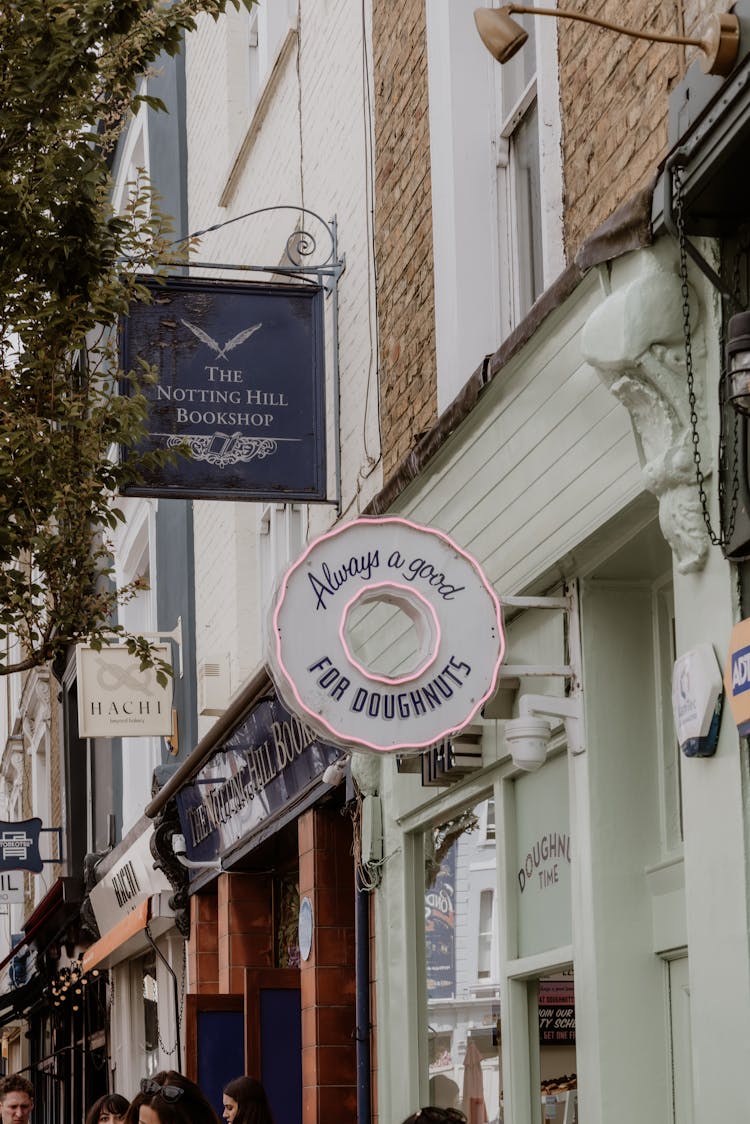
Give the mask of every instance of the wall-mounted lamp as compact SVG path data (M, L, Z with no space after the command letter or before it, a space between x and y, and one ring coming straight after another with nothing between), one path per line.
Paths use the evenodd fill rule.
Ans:
M547 9L511 4L495 9L476 9L474 15L478 31L483 43L498 62L505 63L521 48L528 37L526 30L511 18L512 14L542 15L581 21L627 36L651 41L696 46L702 51L702 67L705 73L723 76L728 75L735 64L739 47L739 20L732 14L712 14L707 19L703 35L699 38L663 34L626 28L579 12L566 9Z
M750 416L750 312L742 312L731 317L728 324L726 349L727 357L726 394L734 409L742 415Z
M543 695L522 695L519 704L519 717L505 721L504 733L514 764L524 771L536 771L544 764L552 732L552 726L547 717L559 718L564 722L569 751L575 755L583 753L581 694L561 697Z

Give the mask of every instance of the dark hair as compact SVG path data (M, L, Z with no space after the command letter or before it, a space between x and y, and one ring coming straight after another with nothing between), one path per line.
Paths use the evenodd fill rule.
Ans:
M250 1076L241 1076L234 1079L224 1086L223 1093L237 1102L238 1108L233 1124L273 1124L273 1119L267 1096L264 1088L260 1081Z
M109 1093L100 1097L92 1104L87 1113L85 1119L85 1124L98 1124L100 1116L106 1113L117 1116L124 1117L128 1110L129 1106L129 1101L123 1096L117 1093Z
M130 1103L126 1118L126 1124L138 1124L140 1106L145 1104L154 1109L158 1116L160 1124L220 1124L219 1119L214 1109L200 1089L195 1083L175 1071L161 1071L152 1078L142 1080L140 1090Z
M19 1074L10 1074L0 1080L0 1100L12 1092L21 1092L27 1094L33 1102L34 1096L34 1088L31 1081Z
M467 1117L460 1110L452 1108L443 1108L435 1106L425 1106L405 1119L404 1124L466 1124Z

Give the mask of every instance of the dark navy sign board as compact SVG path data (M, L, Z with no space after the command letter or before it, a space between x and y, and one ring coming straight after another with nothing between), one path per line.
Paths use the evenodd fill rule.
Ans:
M190 454L145 474L142 481L127 488L127 494L165 497L324 502L326 498L323 291L317 286L223 282L171 277L164 284L144 277L153 295L151 304L135 303L122 325L120 364L123 371L139 371L142 360L158 369L158 383L143 389L148 401L147 438L132 450L132 455L182 445L189 446ZM132 393L129 382L123 379L122 394Z
M186 840L187 858L196 861L211 861L220 857L266 822L278 815L317 781L328 766L340 757L341 751L318 740L314 732L298 718L290 713L277 698L268 698L257 704L238 725L192 782L181 789L176 796L181 827Z
M42 873L44 862L40 857L39 838L42 827L42 819L33 818L14 822L0 821L0 872L23 870L35 873Z

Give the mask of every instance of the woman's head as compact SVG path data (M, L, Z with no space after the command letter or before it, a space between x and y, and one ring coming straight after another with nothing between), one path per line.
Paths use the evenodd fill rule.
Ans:
M443 1108L435 1106L425 1106L407 1118L402 1124L466 1124L466 1116L459 1110L452 1108Z
M248 1076L241 1076L230 1081L223 1089L224 1118L228 1124L274 1124L266 1093L260 1081Z
M89 1109L86 1116L85 1124L121 1124L129 1108L129 1101L124 1097L114 1092L100 1097Z
M174 1071L161 1071L152 1078L146 1078L141 1081L139 1093L134 1097L129 1108L125 1124L219 1124L218 1116L198 1086L187 1078Z

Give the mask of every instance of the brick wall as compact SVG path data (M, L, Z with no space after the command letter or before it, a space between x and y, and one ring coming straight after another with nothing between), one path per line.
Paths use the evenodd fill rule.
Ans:
M573 258L584 238L635 192L650 181L667 150L668 95L695 57L695 49L634 40L583 23L560 19L558 23L565 193L564 235L568 261ZM585 6L586 13L612 22L668 34L695 35L705 12L728 10L730 3L710 4L697 0L686 3L643 0L624 6L612 0L591 0Z
M667 143L667 102L669 91L681 75L683 48L634 40L583 23L559 20L560 77L563 129L563 152L566 198L564 232L568 260L572 260L583 239L639 188L648 182ZM627 12L610 0L596 0L585 7L588 14L622 24L626 13L628 23L664 33L681 33L677 4L653 0L629 5Z
M219 989L218 930L218 897L213 894L195 894L190 897L190 939L187 947L189 990L194 993L217 993Z
M381 405L384 472L386 478L412 446L420 433L436 420L436 374L431 203L425 14L423 0L404 0L399 5L378 0L373 5L373 47L376 161L375 230L380 336Z
M300 899L306 896L311 899L314 919L313 946L309 958L301 963L303 1124L353 1124L356 1118L355 977L353 860L345 861L351 850L351 827L338 812L313 808L298 820L300 869Z

